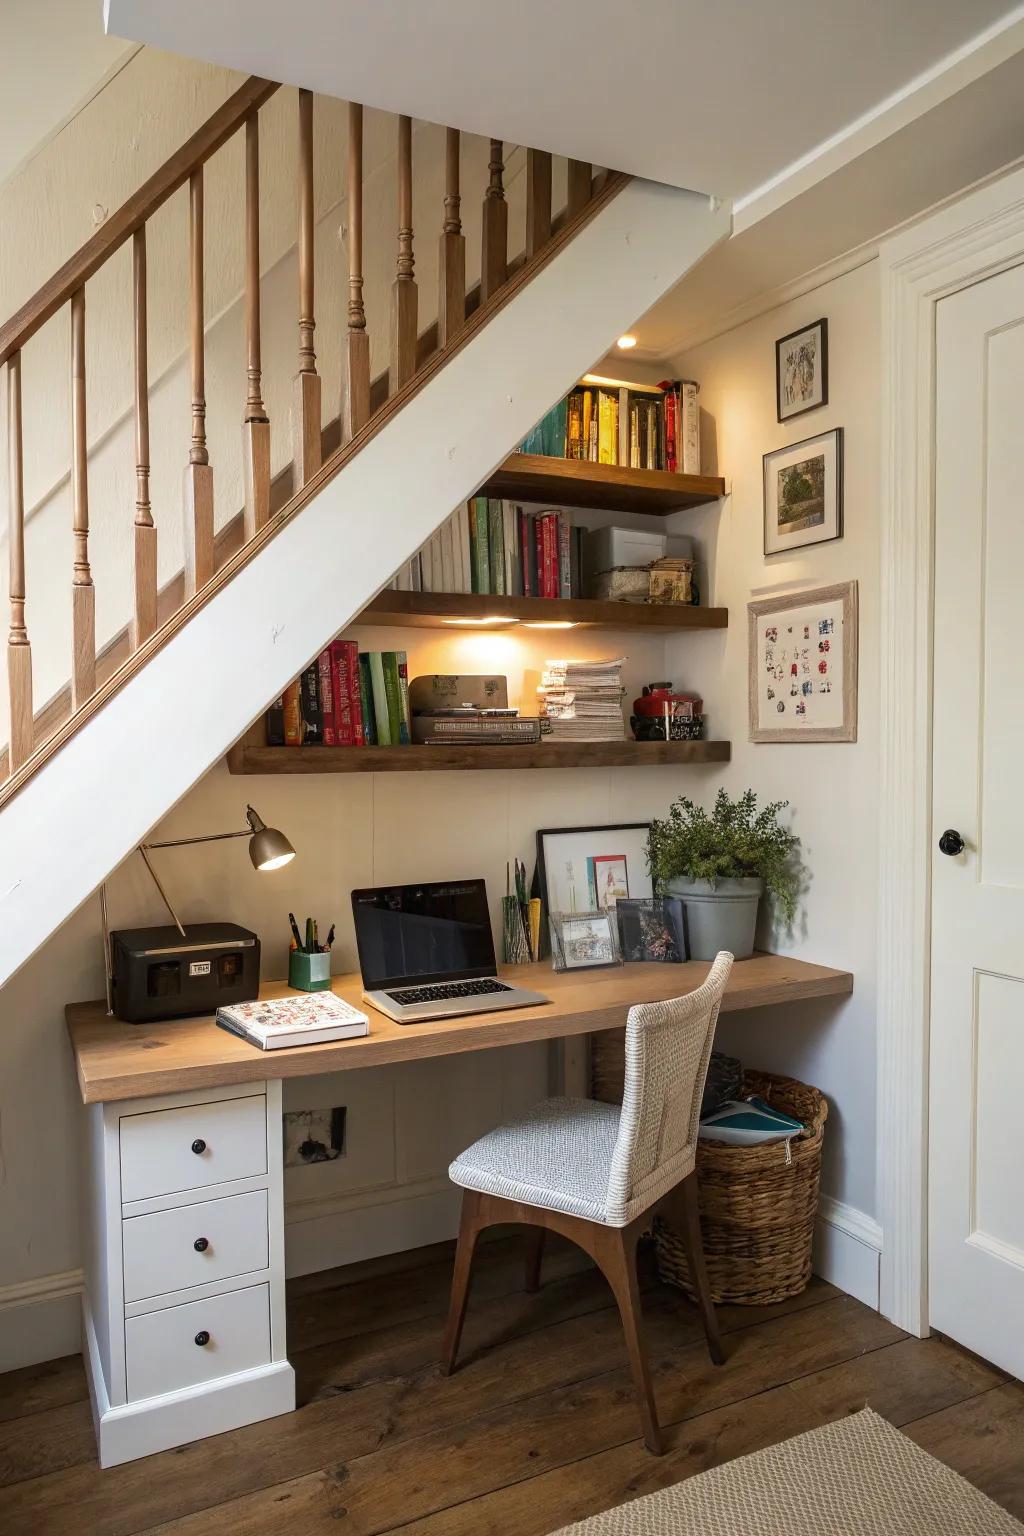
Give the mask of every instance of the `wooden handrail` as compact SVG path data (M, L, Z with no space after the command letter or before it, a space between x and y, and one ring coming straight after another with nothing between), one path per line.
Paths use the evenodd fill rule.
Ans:
M241 127L250 113L266 102L279 88L279 84L252 76L171 156L37 292L0 329L0 366L30 339L146 220L175 192Z

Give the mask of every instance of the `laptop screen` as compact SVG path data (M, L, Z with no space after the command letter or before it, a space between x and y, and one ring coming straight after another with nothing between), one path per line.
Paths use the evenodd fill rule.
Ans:
M495 955L484 881L479 879L363 889L352 891L353 914L360 967L365 989L375 990L407 984L438 982L494 975Z

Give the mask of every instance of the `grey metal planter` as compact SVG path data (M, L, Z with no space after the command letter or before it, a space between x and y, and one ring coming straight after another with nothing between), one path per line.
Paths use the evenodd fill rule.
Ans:
M686 923L690 959L712 960L721 949L731 952L736 959L748 958L753 952L758 905L765 884L759 877L721 878L713 886L706 880L693 881L677 877L667 882L667 894L682 899L686 913Z

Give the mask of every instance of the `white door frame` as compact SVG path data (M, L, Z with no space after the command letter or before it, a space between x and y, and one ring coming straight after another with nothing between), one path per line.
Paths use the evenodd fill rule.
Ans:
M882 314L882 460L880 696L881 737L877 1045L877 1202L883 1233L880 1285L880 1311L912 1334L928 1333L927 1266L927 1179L931 841L932 660L934 505L934 429L935 309L940 298L1024 261L1024 171L1019 167L990 180L884 243L880 251Z

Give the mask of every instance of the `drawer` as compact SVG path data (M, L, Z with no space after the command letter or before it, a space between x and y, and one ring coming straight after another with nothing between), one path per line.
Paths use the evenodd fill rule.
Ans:
M200 1301L174 1306L125 1320L127 1395L130 1402L196 1385L270 1362L271 1357L269 1284L260 1284Z
M124 1301L131 1302L266 1268L268 1264L268 1197L265 1189L202 1202L126 1219L123 1224Z
M267 1172L266 1096L254 1095L120 1117L120 1152L122 1200L127 1202L194 1189Z

